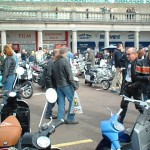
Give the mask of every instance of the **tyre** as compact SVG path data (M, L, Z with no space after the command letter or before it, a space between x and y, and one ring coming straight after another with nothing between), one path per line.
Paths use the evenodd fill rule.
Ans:
M103 138L97 146L95 150L110 150L111 144L112 143L108 140L104 139Z
M102 80L101 83L102 88L105 90L109 89L110 85L110 84L109 80Z
M27 81L23 83L21 87L23 89L22 96L22 97L26 99L30 98L33 94L33 85L31 81Z

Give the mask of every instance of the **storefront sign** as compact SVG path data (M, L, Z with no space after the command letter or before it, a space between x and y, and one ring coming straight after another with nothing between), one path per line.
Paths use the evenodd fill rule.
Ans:
M65 32L43 32L43 40L55 40L53 41L59 40L57 41L61 40L65 40Z
M84 33L79 35L78 34L78 39L92 39L92 35Z
M120 39L121 37L121 35L109 35L109 38L112 39ZM100 34L100 39L105 39L105 35L104 34Z

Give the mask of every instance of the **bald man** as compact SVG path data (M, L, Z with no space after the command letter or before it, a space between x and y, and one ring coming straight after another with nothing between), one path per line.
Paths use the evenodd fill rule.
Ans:
M130 98L133 96L133 98L138 100L141 99L141 92L139 87L137 86L138 87L134 86L131 85L133 85L137 82L135 78L135 68L138 58L138 56L135 48L134 47L130 47L132 48L127 49L126 54L128 61L127 65L126 66L125 78L124 85L123 95L124 95ZM122 98L121 105L120 105L123 110L120 115L119 121L122 123L123 123L127 110L129 101L128 103L128 101L124 101L124 98ZM139 105L135 104L136 109L137 109L141 112L142 112L142 108Z

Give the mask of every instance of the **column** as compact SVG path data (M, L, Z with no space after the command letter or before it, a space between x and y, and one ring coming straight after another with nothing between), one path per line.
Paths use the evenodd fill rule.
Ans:
M105 44L104 42L105 47L108 47L109 45L109 31L105 31Z
M1 45L2 51L5 44L6 46L6 31L1 31Z
M139 50L139 31L135 31L135 36L134 43L134 47L138 49L136 50Z
M38 48L41 47L43 48L43 40L42 31L38 31Z
M77 53L77 31L72 31L72 51L73 53Z

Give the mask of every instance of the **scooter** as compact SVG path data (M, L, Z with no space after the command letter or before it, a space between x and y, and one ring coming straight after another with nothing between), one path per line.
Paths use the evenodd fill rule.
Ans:
M33 93L33 88L34 90L33 86L32 77L32 72L31 68L29 64L25 62L26 63L22 62L24 63L18 64L20 65L16 70L17 74L16 81L14 88L16 89L20 89L20 88L24 89L22 93L22 97L26 99L30 99L28 98L32 97Z
M89 83L92 87L95 87L96 84L101 84L101 87L105 90L109 89L111 83L109 82L113 79L110 69L106 67L102 67L94 68L91 66L91 63L87 63L84 68L85 70L84 77L85 75L85 84Z
M9 97L6 102L4 99L4 103L0 105L1 107L1 111L3 114L6 110L6 106L8 107L12 106L13 110L9 112L12 112L8 114L7 115L6 119L0 124L0 150L60 150L60 148L56 148L51 146L51 142L49 138L49 137L55 130L59 125L63 124L64 120L59 121L52 125L52 117L50 121L50 122L47 123L43 125L41 125L41 123L46 106L48 102L46 100L46 102L41 119L39 126L39 130L37 132L33 133L29 131L25 130L24 125L27 125L27 122L23 122L23 120L30 119L29 117L25 119L25 114L29 114L29 111L24 112L24 108L26 108L27 107L22 107L19 112L17 111L20 106L21 103L25 105L23 101L20 101L16 100L17 91L7 91L7 96ZM48 101L51 102L55 102L57 99L57 95L55 90L53 89L48 89L46 92L46 96ZM29 125L28 128L29 130Z
M143 114L140 114L136 121L130 134L128 133L123 124L118 121L120 113L121 113L122 109L120 109L118 113L114 114L113 115L111 111L108 107L108 109L111 113L111 118L107 120L101 121L100 126L103 138L100 142L96 148L96 150L149 150L150 148L150 105L150 100L148 100L145 102L139 100L135 100L124 96L126 98L123 100L126 100L130 102L136 103L143 107L144 109L144 110Z
M21 92L23 98L27 99L31 97L33 94L33 85L30 79L29 81L27 77L28 76L27 73L27 69L29 68L24 69L23 67L18 67L16 70L17 75L14 82L13 87L13 89L20 89L22 90L22 94ZM0 96L4 95L3 94L3 90L2 77L2 73L0 73Z

